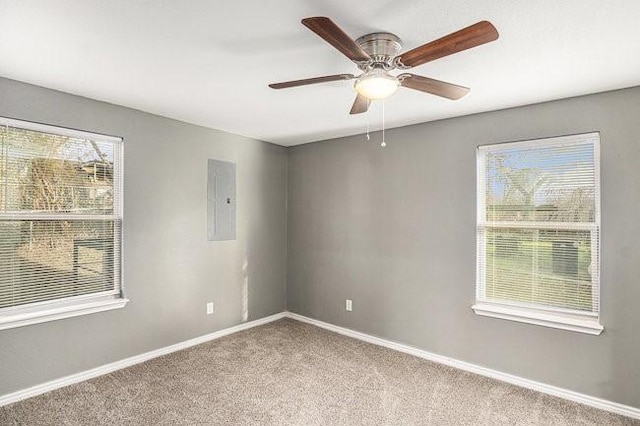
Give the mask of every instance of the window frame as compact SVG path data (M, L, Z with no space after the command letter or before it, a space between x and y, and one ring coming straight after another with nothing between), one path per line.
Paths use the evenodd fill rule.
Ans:
M0 117L0 127L9 127L76 138L88 139L93 141L110 142L114 144L114 209L111 220L119 221L119 229L118 236L114 238L114 283L119 282L118 289L77 296L67 297L8 307L0 309L0 330L7 329L105 311L122 308L128 303L129 299L125 297L122 268L123 262L122 248L123 236L123 138L56 126L15 119ZM0 220L14 220L18 218L32 219L65 220L105 220L104 215L51 213L0 213Z
M595 269L597 274L592 290L600 302L600 265L601 252L600 247L601 215L600 146L600 132L589 133L478 146L476 159L477 171L477 202L476 235L477 244L476 265L476 300L472 308L476 314L491 317L596 335L601 334L604 328L600 322L600 303L597 312L592 313L582 312L548 306L529 306L514 302L487 300L483 292L486 288L481 260L486 261L486 230L503 228L518 229L537 229L582 230L589 231L591 236L592 260L597 265ZM515 148L565 147L580 144L593 144L594 156L594 168L595 210L593 223L514 221L490 222L486 216L486 178L485 159L487 154Z

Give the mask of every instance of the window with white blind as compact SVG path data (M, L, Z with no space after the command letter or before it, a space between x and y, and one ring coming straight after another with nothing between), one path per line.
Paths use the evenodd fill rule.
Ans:
M600 335L603 329L599 321L600 270L599 265L600 200L599 163L599 133L585 134L529 141L480 146L477 153L478 186L477 221L477 275L476 304L472 307L477 314Z
M8 328L122 307L127 301L122 294L121 275L122 180L122 139L10 119L0 118L0 329Z

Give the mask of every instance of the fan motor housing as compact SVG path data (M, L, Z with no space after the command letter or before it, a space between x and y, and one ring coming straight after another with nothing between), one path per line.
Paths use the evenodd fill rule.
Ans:
M361 66L362 70L376 66L381 66L387 69L393 68L393 60L399 53L402 47L402 43L400 38L392 33L382 32L378 32L365 35L357 39L356 42L372 59L372 63Z

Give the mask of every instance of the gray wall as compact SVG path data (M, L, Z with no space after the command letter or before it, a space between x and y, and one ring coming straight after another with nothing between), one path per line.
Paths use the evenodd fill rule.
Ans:
M241 323L245 315L250 320L284 311L286 284L286 209L287 153L285 148L128 109L0 78L0 116L34 121L125 137L124 285L131 302L123 309L0 331L0 395L152 350ZM207 242L207 161L208 157L237 162L237 241ZM205 303L214 300L216 313L207 317Z
M377 134L368 142L361 136L309 144L289 149L124 108L0 78L0 115L125 137L125 198L124 283L131 302L125 309L0 331L0 395L192 338L242 322L282 311L287 297L288 309L305 315L509 373L629 405L640 407L640 331L640 283L640 184L640 88L631 89L395 129L387 133L388 147L380 149ZM600 130L602 141L602 321L607 329L599 337L476 316L471 310L475 288L475 147L480 144ZM206 182L208 157L237 162L238 227L236 241L206 242ZM216 314L205 316L205 302L215 300ZM354 299L354 312L344 311L344 299Z
M361 135L289 148L288 233L288 309L301 314L483 366L640 408L640 233L640 88L623 90L406 127L386 132L387 148L380 148L378 134L368 142ZM602 215L602 299L601 318L606 330L600 337L478 316L471 309L475 295L476 145L578 133L601 131ZM346 298L353 299L354 312L345 312Z

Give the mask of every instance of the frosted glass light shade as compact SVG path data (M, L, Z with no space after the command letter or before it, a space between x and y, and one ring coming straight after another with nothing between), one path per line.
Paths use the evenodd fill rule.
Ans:
M358 78L354 85L356 91L361 95L372 100L377 100L384 99L395 93L399 85L399 80L395 77L390 75L382 69L377 68L367 72Z

